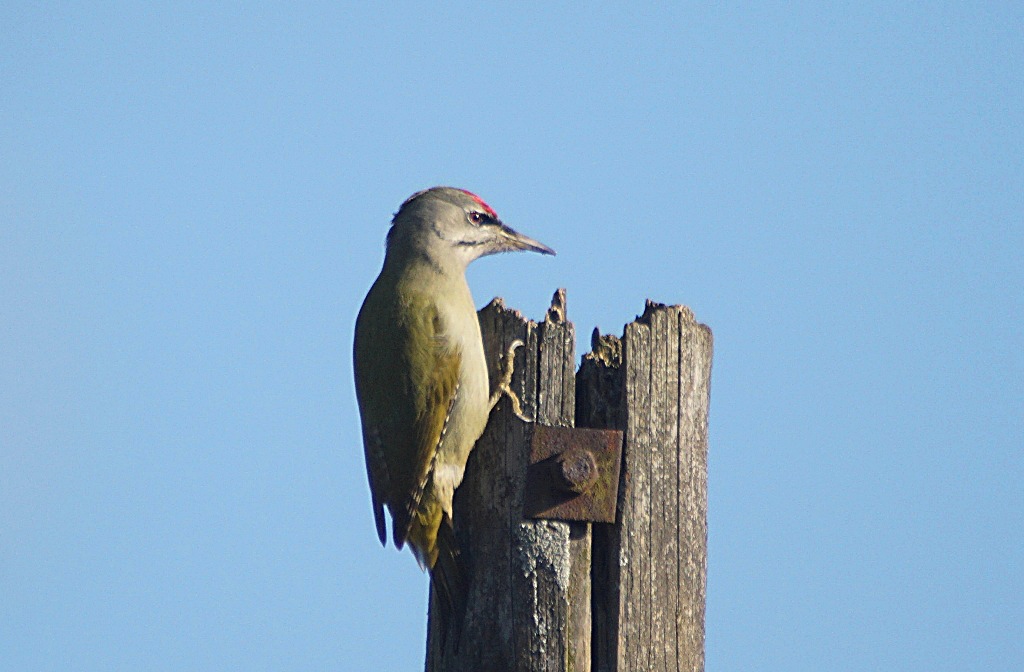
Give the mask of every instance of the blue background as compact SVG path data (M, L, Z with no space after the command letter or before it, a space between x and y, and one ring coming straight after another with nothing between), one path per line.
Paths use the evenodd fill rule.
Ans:
M440 183L479 192L511 225L559 250L559 256L509 255L478 261L468 274L479 306L495 295L539 319L556 287L565 286L583 354L593 326L619 334L650 299L689 305L715 332L710 441L710 549L707 624L708 670L1021 670L1024 663L1024 11L1019 3L830 3L699 6L565 3L482 8L475 3L282 5L6 2L0 9L0 668L7 670L413 670L422 667L427 583L410 554L377 545L365 479L350 363L354 314L379 268L390 216L411 192Z

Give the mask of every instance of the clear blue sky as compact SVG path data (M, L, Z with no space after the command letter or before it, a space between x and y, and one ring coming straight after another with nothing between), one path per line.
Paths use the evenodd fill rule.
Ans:
M566 287L583 354L592 327L617 333L652 299L689 305L716 333L710 436L710 549L707 625L708 670L1021 670L1024 664L1024 12L1021 3L880 3L638 8L573 3L482 9L475 2L368 9L369 3L307 5L68 3L48 7L14 1L0 6L0 670L417 670L422 665L427 583L410 554L378 546L365 482L350 362L355 311L378 270L390 216L410 192L441 183L469 188L486 198L508 223L558 249L559 256L511 255L481 260L469 272L478 305L497 295L538 319L556 287Z

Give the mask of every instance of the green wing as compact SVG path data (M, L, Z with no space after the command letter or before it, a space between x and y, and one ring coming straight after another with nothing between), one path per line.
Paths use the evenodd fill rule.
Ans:
M355 348L356 386L363 426L364 447L378 537L385 542L383 504L392 512L394 544L400 549L409 538L422 562L437 554L433 547L441 511L419 510L429 484L434 461L457 390L462 355L444 339L441 319L433 303L421 296L406 304L395 301L375 285L368 296L357 320Z

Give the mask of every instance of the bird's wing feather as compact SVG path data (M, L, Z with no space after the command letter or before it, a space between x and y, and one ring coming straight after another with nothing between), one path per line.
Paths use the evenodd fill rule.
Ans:
M412 535L422 547L417 556L431 554L436 526L432 519L440 515L440 508L432 506L429 511L419 511L450 413L457 395L463 353L446 338L442 318L434 302L425 297L416 301L416 310L411 310L385 288L375 285L369 293L357 320L355 346L356 387L363 427L364 447L377 530L383 544L386 534L383 512L384 504L391 511L394 544L400 549ZM416 523L434 528L426 534L409 535ZM406 285L401 294L409 302L414 290Z
M404 341L393 307L395 302L377 281L368 294L357 318L354 347L354 370L357 396L362 424L364 451L376 529L381 543L386 544L386 527L383 506L393 507L391 498L401 474L391 472L396 460L388 455L388 448L394 448L398 439L397 429L411 420L410 404L404 401L401 391L401 361L394 344Z
M378 432L374 431L366 432L364 429L364 448L373 510L378 537L382 545L386 545L386 525L384 516L383 505L377 493L388 491L390 487L386 461L383 456L382 443Z
M429 309L413 317L411 327L418 332L408 341L410 370L411 396L415 411L413 425L415 457L409 463L412 467L400 492L395 492L398 506L392 507L394 520L393 533L396 546L401 547L409 535L426 486L433 472L435 461L458 391L458 384L461 365L461 352L444 338L441 317L432 304Z

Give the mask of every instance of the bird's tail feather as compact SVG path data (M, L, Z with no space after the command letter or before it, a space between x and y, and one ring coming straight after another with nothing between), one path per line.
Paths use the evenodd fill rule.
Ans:
M436 598L436 603L441 613L441 631L445 633L454 633L455 639L451 644L457 649L459 635L466 606L467 578L465 568L455 538L450 519L445 515L439 528L437 538L437 552L436 561L431 570L431 589Z

